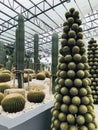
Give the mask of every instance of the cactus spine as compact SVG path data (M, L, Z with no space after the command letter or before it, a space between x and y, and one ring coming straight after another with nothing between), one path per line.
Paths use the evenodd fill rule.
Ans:
M39 38L38 34L35 34L34 37L34 69L36 73L40 70L39 65L38 52L38 46Z
M24 19L22 15L19 15L18 20L18 28L16 30L16 67L18 71L23 71L24 69ZM22 80L22 73L18 72L20 73L17 73L18 81L18 87L21 88L22 88L23 83L22 85L23 81Z
M53 33L52 38L52 67L51 65L52 73L52 91L54 94L55 89L54 91L55 86L55 82L57 69L58 59L58 34L57 33Z

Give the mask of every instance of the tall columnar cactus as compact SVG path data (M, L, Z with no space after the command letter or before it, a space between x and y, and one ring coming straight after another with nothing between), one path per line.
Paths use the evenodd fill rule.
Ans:
M94 103L97 103L98 105L98 44L96 43L96 39L95 41L92 37L91 39L88 43L88 62L90 67L89 70L90 74L91 82L90 86L92 90L93 100L94 98Z
M55 81L56 77L57 67L56 67L58 63L58 34L57 33L53 33L52 38L52 67L51 65L52 73L52 93L54 93L55 89Z
M6 55L6 51L5 51L3 42L0 41L0 64L4 66L6 61L5 59Z
M38 34L35 34L34 37L34 69L36 73L40 70L39 64L38 53L38 48L39 44L38 46L39 38Z
M77 10L76 12L74 8L71 8L65 15L67 20L63 25L63 29L61 45L60 53L61 55L59 59L59 60L56 83L55 90L56 91L55 96L56 102L55 100L54 106L51 111L52 113L52 120L51 129L54 130L96 130L97 126L95 120L94 108L93 103L93 99L91 94L91 90L89 86L90 82L88 68L88 60L85 53L86 51L83 41L83 39L82 28L80 27L81 23L81 21L79 18L79 13Z
M24 43L24 19L22 15L19 15L18 20L18 28L16 30L16 66L18 67L16 67L19 72L20 73L17 73L18 81L18 87L21 88L22 88L22 82L23 84L22 79L22 74L20 72L22 72L24 69L24 49L25 51L24 46L25 46Z

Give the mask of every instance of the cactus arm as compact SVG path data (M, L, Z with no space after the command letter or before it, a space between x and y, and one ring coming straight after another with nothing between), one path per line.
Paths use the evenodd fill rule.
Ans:
M58 58L58 34L57 33L53 33L52 38L52 67L51 65L52 73L52 92L54 93L55 84L56 74L57 70Z
M17 70L22 71L24 70L24 19L22 15L19 15L18 22L18 27L16 31L16 61L17 65L15 66L17 66ZM22 79L21 75L22 76L21 72L17 74L18 78L18 87L21 88L22 88L23 84L21 83L23 83Z

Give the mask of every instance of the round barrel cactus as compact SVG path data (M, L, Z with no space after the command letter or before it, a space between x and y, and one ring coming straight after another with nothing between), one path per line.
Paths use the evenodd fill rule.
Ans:
M44 80L46 77L45 73L41 72L40 72L36 74L36 79L40 80Z
M0 73L0 82L6 82L11 80L11 75L8 73Z
M2 107L5 112L14 113L18 112L23 110L25 106L25 99L24 98L21 94L15 93L7 95L4 99L3 99L1 103Z
M43 101L45 97L45 93L42 91L36 91L30 90L27 95L27 97L28 101L36 103L39 103Z
M89 74L88 69L89 69L87 56L86 55L86 51L83 40L83 36L82 29L80 26L82 22L79 16L79 12L77 11L73 8L72 8L65 14L66 20L66 22L64 22L63 27L63 32L61 36L61 47L59 51L60 55L61 54L58 60L59 62L57 66L57 74L56 72L57 77L55 81L56 82L55 91L55 102L53 107L51 111L52 115L51 124L51 130L90 130L97 129L94 112L93 99L91 94L91 90L89 86L90 84Z

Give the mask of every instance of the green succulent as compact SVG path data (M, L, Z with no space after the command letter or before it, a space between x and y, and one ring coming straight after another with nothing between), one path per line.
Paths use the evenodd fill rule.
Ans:
M71 46L75 45L75 39L74 38L70 38L69 40L68 38L68 45Z
M70 55L66 55L64 58L65 61L68 62L72 61L72 56Z
M82 41L81 39L77 40L77 44L76 42L77 46L82 47L84 46L84 44L83 40Z
M71 13L70 12L66 12L65 17L67 18L71 17Z
M39 103L43 101L45 97L45 93L42 91L32 91L32 90L28 92L27 97L28 101L30 102Z
M68 37L67 33L62 33L61 38L63 39L67 39Z
M76 62L80 62L82 57L81 56L80 54L75 54L73 57L74 61Z
M65 26L63 26L63 30L65 33L69 31L69 26L67 25Z
M70 54L70 48L68 46L64 46L62 50L63 50L63 54L65 55Z
M73 17L69 17L68 20L69 25L72 25L74 22L74 18Z
M70 62L68 65L68 69L73 70L77 69L76 68L76 64L74 62Z
M76 31L80 28L79 27L78 24L74 23L72 25L72 29Z
M74 46L72 49L72 53L75 54L79 53L80 52L80 48L78 46Z
M67 39L62 39L61 42L62 47L67 45L68 42Z
M96 48L92 50L90 50L92 48L91 44L88 49L88 51L90 51L89 56L89 60L87 59L86 54L86 49L84 45L83 36L83 31L81 27L80 26L82 22L79 18L79 12L77 11L73 8L71 8L65 15L65 16L67 20L63 25L63 33L61 43L61 47L59 51L60 55L59 57L56 76L57 76L56 81L55 91L56 91L54 95L55 99L54 107L52 109L51 114L52 112L51 126L51 130L95 130L97 127L95 120L94 108L93 101L94 101L98 102L97 97L98 99L98 88L94 89L95 85L97 85L98 86L98 82L97 75L98 77L97 66L98 56L96 57L92 55L94 54L98 55L97 51L97 47L94 43L94 45ZM97 91L97 95L92 96L92 92L94 95L96 90ZM91 66L89 68L88 62L89 61ZM90 77L92 73L93 77ZM96 81L97 83L95 83L95 79ZM94 61L94 66L93 64Z
M21 94L15 93L14 94L10 94L5 97L4 98L1 103L2 107L5 112L14 113L15 111L15 113L23 110L25 106L25 99L24 98Z
M0 73L0 82L6 82L11 80L11 75L8 73Z
M76 32L72 30L71 29L68 33L68 36L71 38L75 38L76 36Z
M37 72L36 79L41 80L45 80L46 77L44 73L40 72L38 74Z

